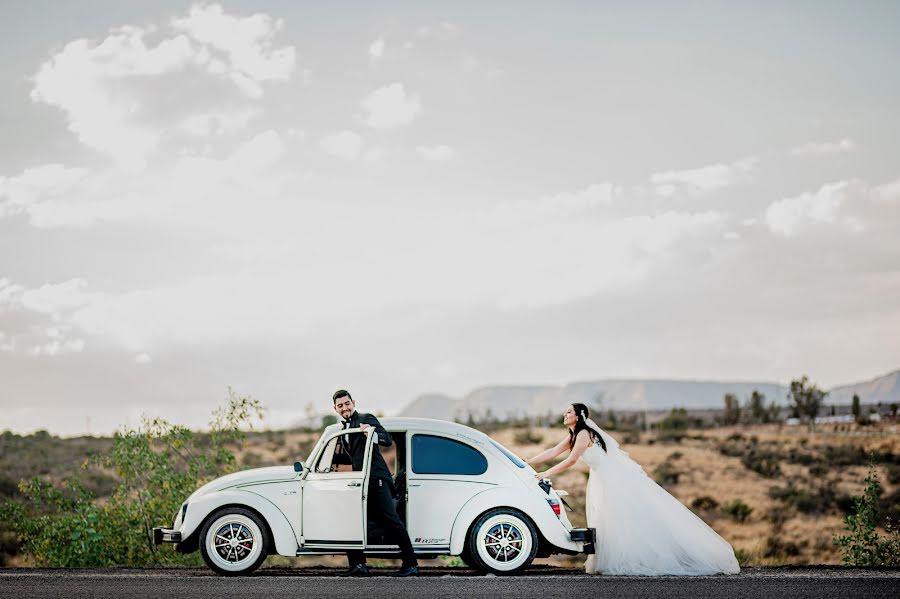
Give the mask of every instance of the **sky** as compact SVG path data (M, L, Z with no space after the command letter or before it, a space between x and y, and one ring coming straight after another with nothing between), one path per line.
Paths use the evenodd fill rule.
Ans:
M264 403L268 428L288 427L309 410L328 411L334 389L350 389L362 410L393 414L421 393L460 395L483 385L553 384L618 377L787 382L805 373L823 387L869 379L900 367L900 35L900 4L889 2L232 2L32 0L0 6L0 430L107 433L149 415L201 427L232 389Z

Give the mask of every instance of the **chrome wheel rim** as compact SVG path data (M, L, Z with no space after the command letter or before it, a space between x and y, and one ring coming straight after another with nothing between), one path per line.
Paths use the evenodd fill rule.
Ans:
M215 532L214 543L215 550L219 557L225 561L234 564L241 562L251 554L256 540L250 529L240 522L227 522Z
M491 569L501 572L512 571L527 563L531 555L534 541L528 525L518 517L511 514L498 514L483 522L477 532L477 541L476 546L477 552L482 561Z
M516 559L522 552L524 541L521 531L515 526L509 523L499 523L488 530L485 534L483 540L484 545L488 552L494 560L501 562L507 563Z
M263 551L263 536L258 524L252 519L241 514L226 514L213 522L210 526L206 535L205 542L206 552L217 568L232 572L241 572L253 566Z

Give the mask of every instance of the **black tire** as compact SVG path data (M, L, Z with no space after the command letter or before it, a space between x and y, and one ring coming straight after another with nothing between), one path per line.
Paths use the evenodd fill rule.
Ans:
M537 554L539 538L536 528L530 519L520 511L510 508L495 508L481 515L473 524L469 530L464 553L472 560L473 566L483 572L498 575L513 575L521 573L531 564ZM492 548L486 543L499 543ZM506 543L500 546L502 538L506 538Z
M460 560L469 568L474 569L479 569L479 567L472 558L468 551L466 546L463 551L459 556Z
M244 508L228 507L216 511L207 518L201 530L198 542L202 557L207 565L218 574L225 576L237 576L248 575L255 571L266 559L271 542L266 525L256 513ZM217 550L214 545L218 542L231 544L231 538L235 539L235 545ZM220 553L227 550L229 558ZM234 560L229 559L233 552Z

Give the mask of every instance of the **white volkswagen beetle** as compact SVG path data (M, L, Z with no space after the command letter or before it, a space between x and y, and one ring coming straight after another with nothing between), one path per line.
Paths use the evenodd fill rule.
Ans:
M559 498L566 493L536 482L533 469L490 437L469 427L447 421L413 418L384 418L381 425L393 436L393 446L380 449L394 477L398 513L404 521L418 557L429 558L439 555L458 555L466 564L492 574L515 574L527 568L534 558L557 554L594 553L594 529L573 529ZM368 556L398 557L399 548L385 543L381 531L367 521L366 497L373 444L369 444L362 471L343 471L331 462L339 435L362 434L361 429L344 430L337 424L327 427L306 461L284 466L246 470L213 480L193 493L176 514L173 528L154 528L155 543L171 542L179 552L189 553L199 549L208 566L221 575L239 575L252 573L270 553L288 556L344 553L350 549L363 549Z

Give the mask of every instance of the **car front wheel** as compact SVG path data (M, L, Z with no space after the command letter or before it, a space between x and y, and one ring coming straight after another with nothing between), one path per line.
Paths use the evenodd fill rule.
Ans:
M481 571L498 575L510 575L519 573L529 566L535 557L538 547L538 537L535 527L528 517L516 510L505 508L500 508L489 511L478 518L471 528L467 542L467 555Z
M227 576L246 575L251 573L259 567L267 556L269 541L265 525L256 514L243 508L232 507L221 509L208 518L201 531L200 544L202 557L208 566L217 573Z

